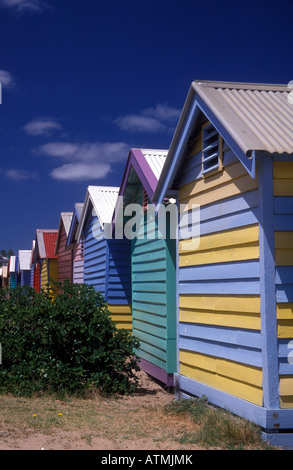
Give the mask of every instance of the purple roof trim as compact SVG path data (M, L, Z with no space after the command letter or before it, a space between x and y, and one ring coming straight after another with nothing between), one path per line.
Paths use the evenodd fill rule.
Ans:
M156 188L157 183L157 179L144 156L140 149L131 149L129 153L127 163L124 172L118 196L123 196L124 194L130 172L132 166L140 179L143 186L151 200L152 200L154 192ZM120 207L120 198L118 197L117 205L113 214L112 227L114 227L116 219L116 215L119 211Z
M141 181L143 185L151 200L153 196L157 183L157 179L154 174L140 149L132 149L130 152L120 188L119 195L123 195L125 190L129 174L132 166L133 167Z

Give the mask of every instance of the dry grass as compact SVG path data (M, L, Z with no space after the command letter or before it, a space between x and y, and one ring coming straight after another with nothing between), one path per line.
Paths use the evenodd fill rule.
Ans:
M141 388L135 396L119 398L103 398L97 394L86 399L72 398L62 400L47 396L32 398L1 396L0 405L0 449L85 449L136 449L147 450L154 449L169 450L185 449L244 448L261 449L265 448L259 437L257 429L226 414L223 420L218 411L205 406L200 402L193 404L176 404L173 396L141 372L140 377ZM215 429L215 422L222 423Z

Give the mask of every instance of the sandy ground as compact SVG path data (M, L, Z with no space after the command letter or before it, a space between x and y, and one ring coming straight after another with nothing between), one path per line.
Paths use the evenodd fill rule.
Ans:
M140 384L139 391L133 397L120 397L115 404L117 411L117 417L111 417L112 423L106 423L98 430L86 425L81 429L69 429L51 428L44 433L38 430L25 426L23 430L18 432L10 426L5 426L5 422L1 423L0 436L0 450L148 450L153 449L167 450L186 449L190 448L199 449L196 445L188 446L178 443L173 437L173 429L177 433L184 430L188 423L184 420L162 412L164 405L174 401L174 394L166 390L162 386L151 379L141 370L139 374ZM121 432L111 433L109 426L117 427L121 425ZM124 433L126 423L121 420L127 418L128 431ZM96 406L103 407L103 402L99 399ZM107 408L110 404L105 403L105 415L107 415ZM129 427L133 427L134 431L130 434Z

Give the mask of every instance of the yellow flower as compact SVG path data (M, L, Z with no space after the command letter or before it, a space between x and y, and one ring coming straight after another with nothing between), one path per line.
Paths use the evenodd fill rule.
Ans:
M33 414L33 417L36 417L37 415L38 414Z
M59 414L58 412L58 416L61 416L62 415L61 411Z

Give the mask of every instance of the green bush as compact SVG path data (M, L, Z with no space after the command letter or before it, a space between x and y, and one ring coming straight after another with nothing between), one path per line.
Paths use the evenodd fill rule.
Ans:
M2 365L0 365L0 392L8 392L20 395L27 395L37 392L79 393L89 389L97 388L103 393L133 393L138 383L134 372L140 370L134 355L134 349L139 346L137 339L131 336L128 330L118 330L112 320L105 301L101 294L95 291L93 287L85 285L71 284L67 281L63 283L55 283L59 293L54 300L44 293L39 294L29 287L18 288L8 291L0 291L0 341L2 348Z

